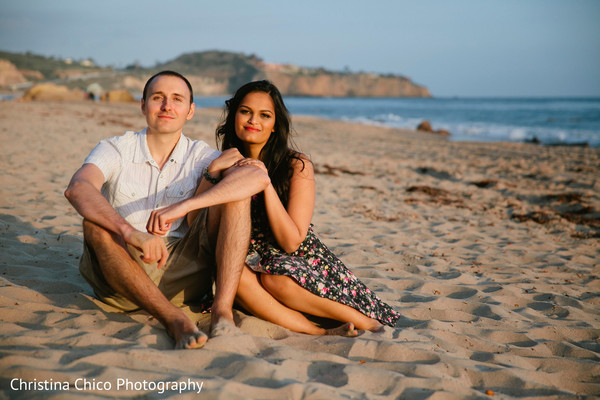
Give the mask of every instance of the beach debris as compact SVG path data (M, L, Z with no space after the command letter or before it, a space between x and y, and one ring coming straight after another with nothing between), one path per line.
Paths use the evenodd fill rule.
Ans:
M495 392L489 389L485 391L485 394L491 396L495 395Z
M316 163L314 169L316 174L321 174L334 176L338 176L338 173L353 175L365 175L365 173L361 171L355 171L351 170L341 167L337 167L331 166L327 164L323 164L321 167Z
M545 212L538 211L536 212L532 212L524 214L515 214L511 215L511 218L516 220L519 222L524 222L531 221L535 222L539 224L546 224L555 219L553 215Z
M446 136L450 136L451 134L449 131L441 129L439 130L433 130L431 123L427 120L423 120L417 127L417 131L429 133L433 133Z
M588 232L577 231L570 236L582 239L594 238L600 236L600 218L598 218L598 211L593 207L586 203L586 195L576 192L563 192L561 193L555 193L533 198L533 202L543 207L543 209L523 214L512 214L511 218L520 222L532 221L541 224L547 224L563 219L576 225L589 229Z
M406 191L410 193L417 193L424 194L430 197L429 201L437 204L446 205L453 205L459 208L468 208L461 199L454 198L449 192L443 189L428 186L424 185L415 185L407 188ZM424 202L418 199L413 198L409 198L404 201L408 204L413 203Z
M471 182L471 184L472 184L480 188L486 188L494 186L498 183L498 180L492 179L483 179L485 180Z
M450 195L450 194L447 190L421 185L422 186L417 185L415 186L411 186L406 189L407 192L413 192L426 194L432 197L446 197Z
M561 203L580 202L583 200L583 194L576 192L564 192L566 193L551 194L544 196L544 199L548 201L556 201Z

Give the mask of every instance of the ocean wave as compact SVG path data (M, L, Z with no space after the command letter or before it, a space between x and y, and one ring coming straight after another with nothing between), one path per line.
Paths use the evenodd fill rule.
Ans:
M424 120L429 120L434 130L444 129L452 133L450 140L463 141L509 141L513 142L534 141L551 144L578 144L587 143L592 146L600 146L600 99L591 98L577 99L559 98L555 99L547 98L538 99L506 98L467 99L461 98L422 99L352 98L311 99L307 98L296 99L291 98L288 105L293 114L307 114L326 118L405 129L414 129Z

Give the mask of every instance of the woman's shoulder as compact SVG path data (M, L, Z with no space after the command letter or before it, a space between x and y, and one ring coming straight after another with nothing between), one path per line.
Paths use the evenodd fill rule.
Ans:
M300 162L301 159L304 162L311 162L310 157L303 153L297 151L291 150L290 151L290 156L292 160L292 163L296 162Z
M314 169L313 164L309 157L305 154L299 152L295 152L292 154L291 165L295 174L299 174L303 175L307 177L312 177L314 174Z

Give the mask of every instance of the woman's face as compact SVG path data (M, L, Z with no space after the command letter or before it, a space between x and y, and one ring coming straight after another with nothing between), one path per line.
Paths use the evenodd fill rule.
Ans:
M248 148L255 147L262 149L269 139L272 132L274 132L275 120L275 112L273 100L269 94L264 92L251 92L244 97L236 111L235 122L236 135Z

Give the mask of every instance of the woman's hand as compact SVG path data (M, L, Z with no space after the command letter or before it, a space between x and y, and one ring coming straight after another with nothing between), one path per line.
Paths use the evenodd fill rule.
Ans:
M261 169L268 175L268 171L266 167L263 162L257 159L248 158L244 158L238 161L233 165L237 166L241 166L250 165L257 167Z
M149 233L161 236L165 235L172 227L172 222L188 214L189 210L185 201L183 201L164 208L152 211L146 227Z
M243 159L243 157L239 151L235 148L224 150L222 154L209 165L208 170L209 173L218 173L219 177L226 170L235 165L239 160Z

